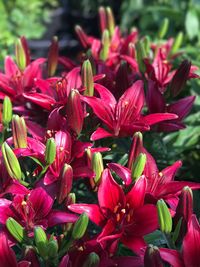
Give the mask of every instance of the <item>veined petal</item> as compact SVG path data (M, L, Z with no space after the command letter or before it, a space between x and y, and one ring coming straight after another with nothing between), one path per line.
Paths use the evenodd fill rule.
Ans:
M155 206L156 205L148 204L141 207L134 211L134 223L127 228L126 231L129 234L127 235L143 236L150 233L154 231L158 228L158 219L157 210Z
M190 96L179 100L174 103L170 104L167 108L167 111L170 113L174 113L178 115L178 120L182 120L190 111L195 100L195 96Z
M163 169L161 173L162 173L163 177L163 183L167 183L173 180L175 175L178 170L182 165L182 163L179 159L179 161L177 161L172 165Z
M105 221L105 217L102 214L100 209L98 205L94 204L72 204L67 207L72 211L76 213L81 214L84 212L87 214L91 221L92 221L96 224L100 226L102 226L104 221Z
M145 116L140 119L141 120L148 125L153 125L162 121L169 120L177 119L179 117L175 114L167 113L153 113L155 114L150 114Z
M94 131L90 138L91 141L93 141L108 137L112 137L113 135L113 134L100 127L98 128L97 129L95 132Z
M137 80L130 88L128 88L125 92L120 98L117 104L115 114L116 120L119 121L120 125L124 125L129 124L137 118L140 113L142 108L144 104L144 100L145 96L144 97L143 83L141 80Z
M70 214L70 213L57 210L53 210L53 212L52 210L48 216L48 226L51 227L59 224L68 223L74 223L78 218L78 216L74 214Z
M199 263L200 243L200 226L198 221L195 215L192 215L192 216L188 224L188 231L183 241L183 245L182 252L185 265L185 266L198 267L199 267Z
M145 176L141 176L136 182L129 193L126 196L126 202L129 203L131 208L136 209L142 206L144 202L144 199L146 190L147 182Z
M129 169L116 163L110 163L109 162L108 167L113 171L122 179L126 186L131 184L132 180L131 177L131 173Z
M26 99L40 106L45 109L50 110L51 110L56 102L55 99L45 94L37 93L24 93L23 95L25 98Z
M8 218L13 216L13 212L11 211L10 206L12 202L9 200L2 198L0 198L0 222L1 224L5 224L7 219L8 219Z
M96 89L99 94L101 99L114 110L114 108L116 104L116 100L112 93L105 87L103 85L99 84L97 84L95 83L94 85L95 91Z
M37 78L41 78L42 74L41 64L42 64L47 60L44 58L38 58L30 64L28 65L24 72L23 77L23 86L26 87L32 87L34 84L34 79Z
M29 200L32 204L32 206L35 212L35 215L38 219L43 218L49 213L51 209L53 204L53 200L52 199L43 188L39 187L40 188L33 189L30 194L29 199Z
M161 248L159 249L161 257L164 261L168 262L171 266L176 267L183 267L185 266L182 259L181 255L178 251L170 249L165 248ZM189 267L189 265L187 266Z
M15 255L14 251L9 247L8 241L6 235L4 233L0 233L0 267L16 267L18 266Z
M82 97L83 101L90 105L93 110L93 111L97 117L99 117L108 127L112 129L113 125L114 117L112 110L104 101L98 98L94 97Z
M98 196L99 204L102 210L103 211L108 209L113 212L116 206L120 204L123 207L125 204L125 196L121 187L116 183L111 174L109 169L105 169L102 174L101 182L99 188L98 192Z
M5 59L5 74L10 77L14 76L20 73L20 70L19 69L12 58L9 56L8 55Z

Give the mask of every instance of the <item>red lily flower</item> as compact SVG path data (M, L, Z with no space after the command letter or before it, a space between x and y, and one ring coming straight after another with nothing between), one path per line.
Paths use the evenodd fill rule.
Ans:
M155 124L164 120L168 120L177 118L177 116L173 114L169 113L157 113L144 116L141 115L141 111L143 107L145 98L143 88L143 82L139 80L132 85L120 98L118 102L117 102L112 94L104 87L96 84L95 88L98 92L101 98L91 97L83 97L83 100L91 106L95 115L101 119L105 123L108 128L108 131L104 129L99 127L91 136L91 140L95 140L107 137L116 136L128 136L132 134L137 131L146 131L150 129L150 126Z
M119 240L134 251L139 252L141 247L145 246L143 236L157 229L157 214L155 206L150 204L144 205L144 199L146 188L146 180L143 176L138 180L132 188L131 191L125 194L122 189L114 180L109 170L105 169L103 173L101 183L98 192L98 196L99 206L95 204L73 204L68 207L70 210L80 214L84 211L94 223L104 228L97 239L104 248L109 240L114 241Z
M188 226L188 231L184 238L181 253L179 253L176 251L168 249L162 248L161 247L160 252L162 259L168 262L174 267L188 267L186 266L194 267L198 267L200 266L199 262L200 244L200 226L198 221L195 215L192 215L189 221Z
M21 71L18 67L14 62L11 57L7 57L5 60L5 74L1 73L0 74L1 83L0 81L1 92L1 96L3 96L8 95L12 100L13 101L21 102L22 98L22 94L31 90L34 85L34 79L37 78L41 78L42 74L41 65L45 62L45 58L40 58L34 61L27 66L24 71Z
M42 226L45 230L49 225L49 227L53 226L57 224L69 222L75 222L77 218L75 215L60 211L52 210L53 200L46 192L43 188L36 188L31 191L28 195L16 195L12 201L6 199L0 198L0 223L4 225L9 217L13 218L17 221L29 231L33 231L35 226Z
M28 267L30 266L30 262L28 261L21 261L18 263L14 252L10 247L8 243L8 240L5 234L4 233L0 233L0 267L6 267L4 266L11 267Z
M167 132L176 131L185 128L185 126L182 121L187 116L190 111L195 100L195 96L191 96L183 98L173 103L169 104L166 103L164 96L159 90L155 82L154 82L150 80L148 82L148 86L147 97L146 97L148 109L149 113L156 113L156 112L160 113L164 112L171 113L178 115L178 118L175 119L162 122L156 125L156 130L159 131L163 131Z
M180 161L175 162L174 164L166 168L161 171L159 171L154 159L148 151L143 147L142 143L137 143L139 144L133 148L138 152L134 154L130 150L131 157L131 161L134 162L138 155L142 153L146 154L147 159L143 173L147 180L146 194L145 199L145 203L151 203L156 204L159 199L164 199L170 206L174 211L178 203L178 196L181 192L184 187L187 186L191 187L192 189L196 189L200 188L200 184L198 183L183 181L174 181L175 174L182 165L182 162ZM123 180L124 184L128 187L132 183L131 172L131 165L129 162L129 168L120 165L116 163L111 163L107 165ZM135 142L136 136L133 140L133 144Z

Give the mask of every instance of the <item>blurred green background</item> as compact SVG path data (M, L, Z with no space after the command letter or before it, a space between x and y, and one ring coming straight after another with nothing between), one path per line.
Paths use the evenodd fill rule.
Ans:
M29 41L32 57L47 56L48 48L52 36L57 35L60 41L60 54L74 56L81 50L74 34L74 25L78 24L82 25L86 32L92 35L98 36L98 7L102 5L108 5L112 7L115 15L116 21L120 25L123 32L126 33L133 27L137 27L139 30L140 37L148 35L153 43L156 39L158 30L164 18L168 18L170 22L168 31L165 39L172 37L176 37L179 32L183 32L184 39L180 50L181 54L177 62L177 67L184 58L190 59L194 65L200 66L200 1L196 1L152 0L125 0L121 1L117 0L113 1L99 0L28 0L0 0L0 67L3 68L3 59L8 54L14 54L14 44L17 38L22 35L26 36ZM160 167L164 167L178 159L182 159L184 163L180 177L199 181L200 173L200 83L198 79L187 82L187 86L182 93L182 97L189 95L196 95L196 100L192 112L186 119L187 129L175 133L165 134L151 133L151 138L145 137L146 145L159 163ZM127 148L126 144L122 144L122 154L127 152Z

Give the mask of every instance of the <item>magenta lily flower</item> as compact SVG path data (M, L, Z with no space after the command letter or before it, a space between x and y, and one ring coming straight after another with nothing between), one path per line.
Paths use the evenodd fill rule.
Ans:
M53 226L57 224L69 222L75 222L77 218L75 215L67 213L62 211L52 210L53 203L53 199L49 196L43 188L37 188L32 190L29 194L25 195L16 195L12 201L6 199L0 198L0 223L4 225L9 217L13 218L29 231L33 231L35 226L41 226L45 229L49 227Z
M149 113L153 113L160 112L158 113L166 112L175 114L179 117L178 118L171 120L161 122L157 125L156 126L157 131L162 131L166 132L177 131L177 130L185 128L185 126L183 122L184 119L188 114L192 108L193 104L195 100L195 96L188 96L170 104L167 104L163 95L159 90L156 83L150 80L148 82L148 86L147 97L146 97L148 109Z
M200 188L200 184L198 183L183 181L174 181L174 178L178 170L182 165L182 161L178 161L171 165L172 166L167 167L161 171L159 171L155 161L149 152L144 148L142 144L137 145L139 146L135 146L135 152L137 149L137 153L131 155L132 159L130 160L134 162L134 161L140 153L146 154L147 159L143 173L147 180L147 183L145 199L145 203L151 203L156 204L157 201L162 198L168 203L173 210L175 210L178 203L178 197L182 191L183 187L188 186L192 188L192 189L196 189ZM128 168L116 163L109 163L108 165L110 169L111 169L123 180L125 187L129 187L132 182L130 166Z
M18 67L14 62L11 57L7 57L5 60L5 74L1 73L0 72L0 77L1 97L7 95L13 100L19 102L24 98L22 98L22 94L27 92L31 90L34 85L34 79L37 78L41 78L42 74L41 65L45 62L45 58L40 58L34 61L27 66L24 71L21 71Z
M144 200L146 189L146 180L143 176L138 180L129 192L125 194L120 186L115 181L110 173L109 169L105 169L102 175L102 180L98 192L98 197L99 205L93 204L73 204L68 207L70 210L80 214L85 211L90 219L95 223L103 228L97 240L104 247L106 247L107 243L111 241L115 242L120 239L122 243L130 248L139 254L140 249L145 246L143 236L157 229L157 214L155 206L150 204L144 205Z
M95 140L107 137L116 136L128 136L132 134L137 131L145 131L150 130L150 126L162 121L167 120L175 119L178 117L176 115L169 113L157 113L144 116L141 115L142 107L143 109L145 99L143 87L143 83L141 80L137 80L130 88L128 88L125 92L120 98L118 103L112 94L104 87L96 84L95 87L101 98L93 97L83 97L84 101L91 106L96 116L107 126L108 130L100 127L91 135L91 140Z
M21 261L18 263L14 252L10 247L8 243L8 240L5 234L4 233L0 233L0 267L28 267L30 266L30 262L28 261Z

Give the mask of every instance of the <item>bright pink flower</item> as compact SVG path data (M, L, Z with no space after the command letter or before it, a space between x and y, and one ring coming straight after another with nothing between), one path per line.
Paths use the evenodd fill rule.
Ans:
M46 192L43 188L37 188L32 190L29 194L25 195L16 195L12 201L6 199L0 198L0 223L5 224L7 219L10 217L14 218L18 222L29 231L33 231L35 226L42 226L45 230L49 225L49 227L53 226L57 224L69 222L76 222L77 217L72 214L67 213L62 211L52 210L53 200Z
M83 100L92 107L93 111L98 118L107 126L108 130L106 130L100 127L92 134L91 139L95 140L107 137L116 136L128 136L132 134L137 131L146 131L150 129L150 126L162 121L167 120L174 119L178 117L174 114L168 113L158 113L142 116L141 113L145 100L143 88L143 82L140 80L136 82L128 89L125 92L120 98L118 102L117 102L112 94L104 87L96 84L95 88L98 92L101 98L91 97L83 97Z
M108 241L115 241L120 239L123 243L134 251L139 252L141 247L145 246L143 236L157 229L157 214L155 206L150 204L144 206L144 200L146 188L146 180L143 176L138 180L129 192L125 194L122 189L114 180L109 170L105 169L102 175L101 183L99 187L98 194L99 206L95 204L74 204L69 206L69 209L77 213L81 214L82 212L86 212L92 221L103 228L103 229L98 238L98 243L99 241L104 248Z
M146 97L148 109L149 113L157 113L155 112L162 113L164 112L176 114L179 117L173 120L163 121L156 125L156 129L159 131L163 131L167 132L176 131L185 128L185 126L182 121L187 116L190 111L195 100L195 96L191 96L183 98L177 101L170 104L167 104L163 95L159 90L155 82L154 82L150 80L148 82L148 86L147 97Z

